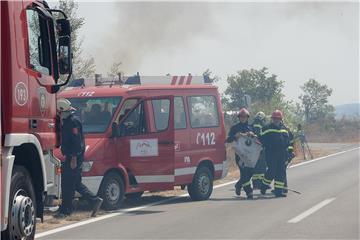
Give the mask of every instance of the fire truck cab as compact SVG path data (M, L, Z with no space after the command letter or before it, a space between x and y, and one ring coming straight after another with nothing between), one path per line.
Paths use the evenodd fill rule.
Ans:
M48 4L44 1L1 1L1 75L0 79L1 93L1 117L0 121L1 137L1 155L0 162L1 182L0 197L1 239L34 239L36 224L36 218L43 218L45 199L49 196L58 196L60 186L58 171L60 161L54 157L53 150L58 144L56 113L56 98L55 93L70 79L71 71L70 22L62 11L49 8ZM61 73L66 81L59 81ZM59 14L59 18L54 17Z
M227 173L227 165L224 141L226 136L220 99L217 87L210 84L204 84L203 77L189 76L178 77L136 77L128 78L123 86L115 85L88 87L76 87L62 91L58 98L67 98L77 110L76 114L82 120L86 143L85 160L83 166L83 181L93 192L97 192L104 200L103 207L108 210L116 209L121 206L124 196L130 198L140 197L144 191L170 190L177 186L187 187L190 197L195 200L204 200L209 198L212 192L214 180L224 177Z

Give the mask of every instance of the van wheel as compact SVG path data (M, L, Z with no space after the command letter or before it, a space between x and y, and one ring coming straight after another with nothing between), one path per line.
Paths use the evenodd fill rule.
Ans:
M102 205L105 210L115 210L121 207L122 204L124 199L124 189L125 189L123 180L122 179L119 175L113 172L110 172L110 173L106 175L100 191L100 195L103 199L103 203Z
M198 201L203 200L207 200L210 196L213 190L213 176L209 168L203 166L203 167L198 168L191 184L188 185L188 192L192 200Z
M2 239L17 240L23 239L28 240L34 239L35 232L36 228L36 203L35 194L31 178L28 172L24 167L18 166L14 166L11 179L10 193L9 212L9 220L7 230L1 233Z
M141 192L129 193L124 196L128 199L138 199L142 197L140 196L142 196L144 192L143 191Z

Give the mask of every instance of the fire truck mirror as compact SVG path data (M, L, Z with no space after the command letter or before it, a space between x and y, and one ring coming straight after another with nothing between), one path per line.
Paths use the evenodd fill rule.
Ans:
M71 45L70 37L68 36L64 36L59 38L59 48L58 52L59 56L59 70L60 74L70 74L71 72L72 57L71 56L71 50L70 43Z
M70 36L71 32L70 21L67 19L57 19L56 22L56 28L59 36L61 37L66 36Z

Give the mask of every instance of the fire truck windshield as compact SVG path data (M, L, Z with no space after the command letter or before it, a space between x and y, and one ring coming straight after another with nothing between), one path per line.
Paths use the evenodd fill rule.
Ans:
M92 97L90 98L69 98L69 101L71 101L72 105L76 110L75 115L78 116L83 124L83 129L84 133L101 133L105 132L116 110L118 105L121 100L121 97Z

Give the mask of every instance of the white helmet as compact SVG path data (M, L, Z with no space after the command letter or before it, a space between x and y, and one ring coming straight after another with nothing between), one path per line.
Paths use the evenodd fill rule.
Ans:
M260 110L257 114L256 112L255 119L261 120L264 120L266 117L265 113L261 111Z
M64 112L75 111L76 109L71 106L71 102L68 100L64 98L62 98L57 100L57 110L60 112Z

